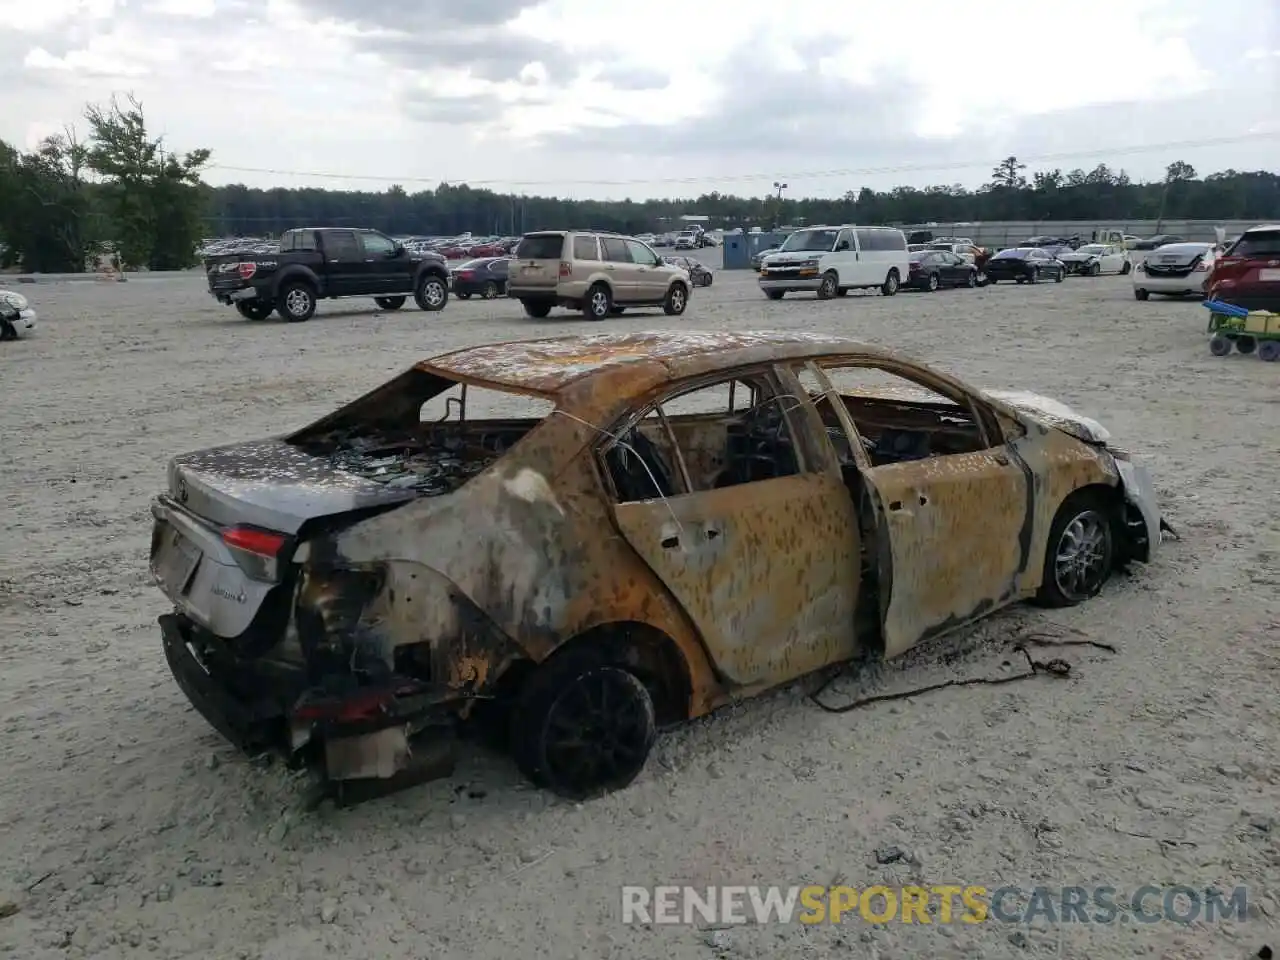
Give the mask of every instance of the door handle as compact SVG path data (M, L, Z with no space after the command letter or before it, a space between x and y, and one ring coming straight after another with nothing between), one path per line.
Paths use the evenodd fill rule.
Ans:
M679 540L678 536L672 536L662 539L660 542L661 548L669 550L678 548L679 544Z

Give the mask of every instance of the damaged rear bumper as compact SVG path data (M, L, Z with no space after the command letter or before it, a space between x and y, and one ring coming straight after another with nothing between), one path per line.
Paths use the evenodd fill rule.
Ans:
M308 686L304 668L236 658L230 653L215 661L189 620L177 613L158 618L166 659L178 685L203 718L237 748L250 755L275 751L295 767L314 767L329 781L394 781L390 789L450 775L454 764L458 702L457 692L398 678L381 687L351 686L338 692Z

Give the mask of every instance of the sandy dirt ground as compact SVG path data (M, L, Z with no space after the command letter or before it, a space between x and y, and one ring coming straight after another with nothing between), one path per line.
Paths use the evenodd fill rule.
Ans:
M1183 537L1081 608L1050 613L1022 606L836 686L830 698L899 690L952 678L1002 675L1018 664L1008 648L1023 631L1071 628L1119 649L1063 648L1072 677L944 690L837 716L819 712L801 684L664 734L645 773L629 790L580 806L528 789L501 755L466 755L455 777L349 810L302 811L300 782L278 765L252 763L232 750L191 710L166 670L155 620L166 604L148 579L149 499L162 485L166 458L180 451L286 431L358 395L419 358L475 342L602 329L570 314L531 322L512 301L451 303L443 314L377 313L366 302L327 303L309 324L250 323L210 301L199 277L24 286L43 318L37 338L0 348L0 954L21 958L509 958L910 957L1243 958L1267 943L1280 948L1280 658L1279 365L1209 355L1198 304L1134 301L1127 277L841 300L765 302L748 275L722 274L680 320L644 312L607 322L607 328L805 329L837 332L896 347L983 386L1026 388L1060 398L1099 419L1154 472L1168 517ZM1114 886L1122 897L1147 883L1249 893L1246 918L1224 922L1011 923L775 925L723 929L621 924L621 885L835 883Z

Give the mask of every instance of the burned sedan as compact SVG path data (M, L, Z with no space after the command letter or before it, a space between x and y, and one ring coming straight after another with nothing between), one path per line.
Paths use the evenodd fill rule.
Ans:
M317 772L337 792L384 791L448 773L455 735L480 717L499 718L518 767L533 781L565 796L586 797L628 785L642 769L659 725L683 721L872 649L889 658L1023 598L1066 607L1093 597L1120 564L1148 560L1160 543L1161 522L1150 479L1094 422L1035 394L984 392L880 348L808 334L665 332L569 337L473 347L419 363L383 386L294 434L176 457L154 509L151 571L176 609L160 619L164 650L179 685L210 724L246 751L274 749Z

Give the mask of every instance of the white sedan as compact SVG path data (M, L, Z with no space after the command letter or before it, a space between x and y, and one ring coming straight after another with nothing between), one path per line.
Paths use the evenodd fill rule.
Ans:
M1093 276L1105 273L1128 274L1131 268L1127 252L1122 245L1104 244L1086 244L1073 251L1063 253L1058 256L1067 266L1069 273Z
M1147 300L1152 293L1168 296L1201 296L1205 294L1207 280L1217 257L1218 249L1216 245L1205 242L1179 242L1165 245L1147 253L1145 260L1138 263L1132 274L1135 299Z
M25 296L11 291L0 290L0 340L15 340L25 335L29 335L34 329L37 318L35 310L31 308Z

